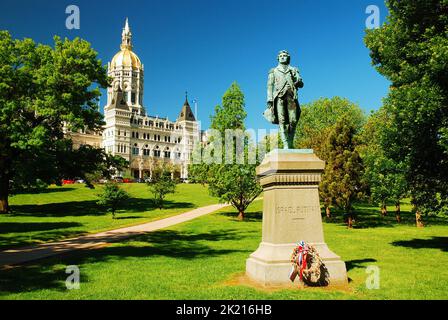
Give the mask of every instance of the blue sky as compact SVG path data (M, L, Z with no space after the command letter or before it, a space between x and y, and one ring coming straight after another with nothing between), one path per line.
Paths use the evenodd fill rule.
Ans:
M125 19L128 16L133 35L134 50L145 65L145 91L144 104L149 114L174 119L178 117L187 89L190 101L196 98L199 106L198 113L204 129L209 127L209 118L224 93L233 81L237 81L245 94L248 116L246 124L248 128L272 128L261 116L265 107L267 72L277 64L276 57L279 50L287 49L292 57L291 64L299 67L306 86L299 92L301 104L323 97L341 96L359 104L366 112L378 109L388 90L389 83L377 73L371 65L369 54L363 42L366 20L369 15L365 13L367 5L377 5L381 10L381 22L384 22L387 11L382 0L285 0L281 1L267 0L98 0L38 0L8 0L0 3L0 29L7 29L17 38L31 37L38 42L51 44L53 35L71 38L80 37L90 41L105 65L118 52ZM81 19L80 30L68 30L65 26L66 15L65 10L70 3L80 7ZM104 107L105 99L104 95L100 103Z

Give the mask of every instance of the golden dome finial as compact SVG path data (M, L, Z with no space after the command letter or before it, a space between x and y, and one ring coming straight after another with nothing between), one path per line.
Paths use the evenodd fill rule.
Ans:
M122 50L127 49L132 50L132 33L129 26L128 18L126 18L125 27L123 28L122 37L122 41L121 46L120 46Z

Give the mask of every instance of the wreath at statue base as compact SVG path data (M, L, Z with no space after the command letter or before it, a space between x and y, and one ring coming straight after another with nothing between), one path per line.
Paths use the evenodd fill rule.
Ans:
M315 287L328 286L330 281L330 276L327 269L315 247L302 241L294 249L291 258L292 268L289 277L292 282L294 282L298 276L301 284L302 283L307 286Z

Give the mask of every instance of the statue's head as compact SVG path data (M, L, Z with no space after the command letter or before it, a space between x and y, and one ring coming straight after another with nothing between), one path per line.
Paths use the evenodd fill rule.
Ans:
M289 51L283 50L279 52L277 59L280 64L289 64L290 62L290 56L288 52Z

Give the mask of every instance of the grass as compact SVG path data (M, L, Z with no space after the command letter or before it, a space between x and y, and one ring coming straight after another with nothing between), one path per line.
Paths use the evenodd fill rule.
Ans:
M339 218L324 223L326 241L331 249L341 256L346 263L350 280L349 289L342 291L319 288L268 290L257 289L241 283L237 280L245 271L245 260L258 247L261 237L262 201L256 201L248 209L246 222L237 222L235 213L228 208L183 224L86 252L75 252L65 256L44 260L25 266L0 272L0 299L227 299L447 299L448 277L448 224L444 221L431 218L426 228L418 229L413 225L414 216L403 206L403 223L399 225L391 217L381 218L377 209L364 205L358 205L357 229L348 230ZM69 265L78 265L81 271L81 290L66 290L65 285L65 268ZM380 268L380 290L367 290L365 284L367 276L366 269L370 264Z
M10 203L12 207L12 213L5 215L0 215L0 250L13 247L45 242L118 228L156 220L189 211L195 208L217 203L217 199L209 196L207 189L201 185L187 184L178 185L176 193L167 196L165 207L162 211L153 205L152 196L146 184L123 184L122 187L132 196L127 202L124 210L119 210L116 215L117 219L112 219L111 214L106 212L105 208L97 205L98 199L97 195L101 190L102 186L98 186L93 190L87 188L83 185L69 185L61 187L52 186L42 193L38 194L19 194L10 198Z

